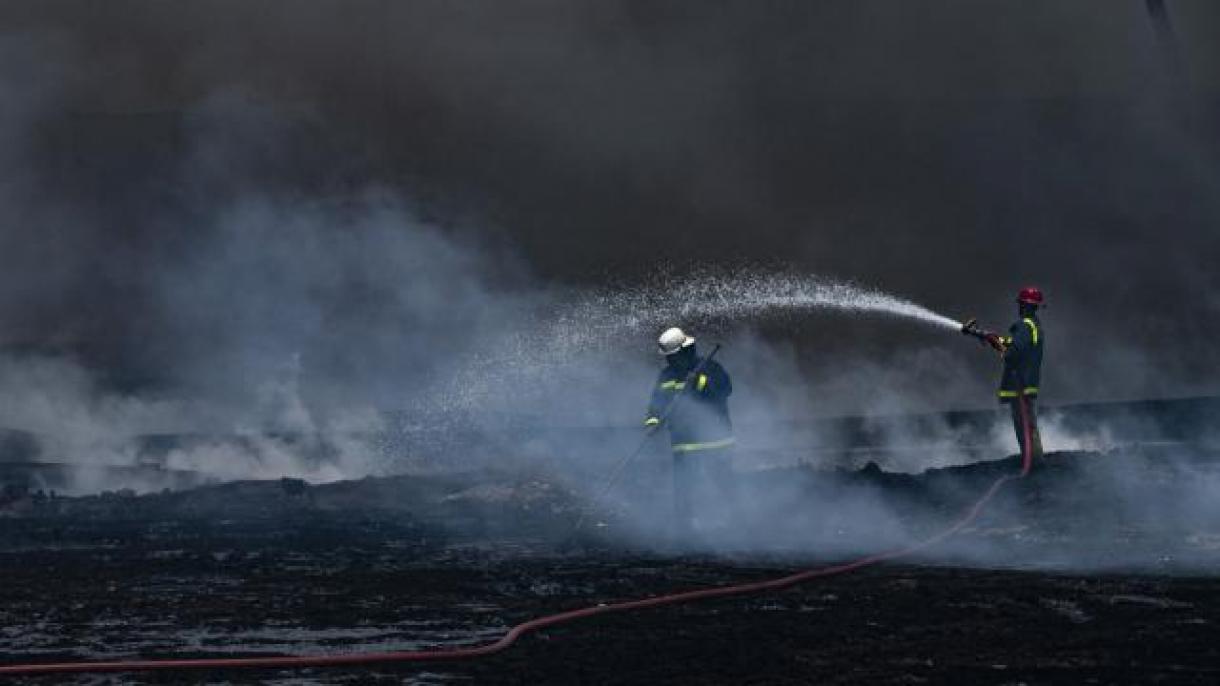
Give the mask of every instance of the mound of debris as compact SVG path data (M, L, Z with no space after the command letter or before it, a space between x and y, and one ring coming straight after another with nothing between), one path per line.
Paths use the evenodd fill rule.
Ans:
M336 652L413 649L491 641L516 622L557 611L678 590L771 578L925 535L949 523L997 477L1017 470L1016 458L918 474L889 474L874 466L854 471L795 468L742 475L741 534L710 542L715 556L651 552L640 530L665 528L654 518L665 492L629 492L602 510L583 547L558 551L584 499L551 480L488 472L367 479L313 486L293 479L235 483L144 495L117 493L55 500L11 515L1 528L0 650L5 662ZM777 593L618 615L547 631L484 663L379 666L307 673L209 673L209 678L240 682L303 678L331 683L398 683L424 679L538 683L692 683L1133 682L1213 683L1220 639L1212 612L1220 593L1220 518L1215 517L1215 455L1144 452L1050 454L1027 479L1011 483L967 531L904 565L886 565ZM124 683L177 683L184 674L124 675Z

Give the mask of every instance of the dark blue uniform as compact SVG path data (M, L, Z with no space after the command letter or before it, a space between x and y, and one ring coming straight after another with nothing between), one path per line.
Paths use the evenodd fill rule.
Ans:
M646 425L659 424L662 415L677 395L685 393L686 397L674 405L666 421L672 447L675 453L696 452L726 448L734 442L727 401L733 390L730 378L721 365L714 360L706 362L695 377L688 380L687 376L703 362L702 358L694 357L689 366L674 359L660 372L649 403Z
M731 519L735 501L731 461L734 439L727 403L733 389L728 373L714 360L705 362L691 350L667 356L667 366L661 371L652 392L645 424L653 427L664 421L669 434L673 458L675 522L680 537L694 534L694 515L696 510L712 519Z
M1036 315L1030 315L1013 324L1009 331L1009 336L1004 339L1005 351L1003 359L1004 365L998 394L1001 401L1008 401L1020 395L1028 396L1038 396L1045 338L1045 334Z
M1034 456L1042 455L1042 446L1038 429L1035 402L1040 390L1041 367L1045 342L1045 333L1036 315L1031 312L1010 327L1009 336L1003 339L1005 346L1003 370L998 394L1001 402L1010 404L1013 424L1019 445L1024 453L1026 446L1024 425L1027 417L1030 425L1031 450Z

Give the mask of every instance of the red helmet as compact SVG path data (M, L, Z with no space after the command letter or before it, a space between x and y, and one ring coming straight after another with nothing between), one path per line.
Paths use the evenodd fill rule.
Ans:
M1039 288L1030 286L1020 290L1017 297L1017 301L1021 303L1036 305L1042 305L1044 301L1043 293Z

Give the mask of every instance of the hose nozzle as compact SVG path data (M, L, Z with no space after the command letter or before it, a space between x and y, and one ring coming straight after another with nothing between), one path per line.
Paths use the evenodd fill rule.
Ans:
M983 345L988 345L1000 353L1004 353L1008 347L1008 343L999 335L985 330L979 326L976 318L971 318L962 324L961 334L977 338Z

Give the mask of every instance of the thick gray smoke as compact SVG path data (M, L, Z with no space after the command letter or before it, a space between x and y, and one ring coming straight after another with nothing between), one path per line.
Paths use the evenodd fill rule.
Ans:
M1219 253L1218 45L1202 27L1216 24L1214 3L1179 3L1183 78L1171 82L1140 3L948 2L916 10L901 0L760 7L755 3L505 3L261 2L250 6L130 1L5 4L0 11L0 302L0 425L43 435L46 459L139 460L132 435L196 435L169 455L169 464L227 476L349 476L421 466L441 451L419 437L464 431L500 432L491 453L595 471L635 438L604 442L592 456L560 429L635 424L655 368L651 339L662 324L693 325L704 344L719 342L740 389L734 400L746 467L781 465L811 440L792 423L839 414L888 415L990 405L996 362L942 327L921 307L1002 326L1010 319L1014 289L1033 281L1049 292L1047 398L1053 402L1212 393L1220 386L1220 286L1212 262ZM849 315L817 306L848 278L912 299L884 301L923 320ZM965 461L955 429L945 426L938 464ZM510 432L524 425L556 430L541 442L520 444ZM885 466L915 471L931 464L893 451ZM1003 428L982 445L995 452L1013 447ZM1103 436L1054 435L1053 442L1105 441ZM900 427L885 442L910 443Z
M5 4L0 13L6 36L6 119L35 117L33 129L7 127L5 156L24 148L5 183L23 202L8 208L4 273L22 286L7 288L2 323L8 345L68 348L124 385L166 382L177 362L176 338L161 336L162 312L136 322L122 313L156 304L157 272L209 242L207 217L254 192L328 198L376 183L405 196L424 218L490 227L541 279L601 287L608 275L630 282L666 263L695 266L783 262L783 268L874 283L956 316L978 315L997 326L1010 317L1010 296L1021 284L1039 282L1052 297L1057 400L1193 394L1217 389L1214 255L1220 254L1216 131L1219 66L1214 2L1171 2L1181 59L1168 63L1142 2L946 2L913 10L901 0L802 4L763 10L744 2L710 11L701 3L576 2L507 6L500 3L265 2L245 7L127 1ZM844 355L864 361L927 342L902 327L875 345L850 325L786 327L808 380L838 375ZM975 398L935 393L916 399L919 405L965 406ZM975 359L972 374L990 375L989 360Z
M810 402L795 356L753 334L755 324L785 326L835 311L907 317L949 330L953 323L913 303L840 282L779 274L770 269L656 268L633 283L602 285L546 283L515 249L491 235L486 217L427 219L436 210L404 189L376 182L357 156L327 150L326 160L348 160L354 169L319 174L303 151L328 134L316 109L264 103L246 92L218 91L171 115L67 118L79 46L35 34L6 41L15 65L40 65L51 74L32 92L15 76L5 83L18 107L6 123L4 152L16 174L5 198L15 220L7 227L6 354L3 375L4 425L41 435L43 459L128 464L141 460L141 436L172 434L191 438L168 453L167 465L222 476L352 476L408 468L437 446L419 442L418 430L388 446L373 437L400 428L441 431L517 427L635 425L656 363L650 339L674 321L696 327L708 343L722 339L739 362L742 424L763 433L771 421L836 411ZM63 177L48 176L49 159L66 165Z

